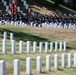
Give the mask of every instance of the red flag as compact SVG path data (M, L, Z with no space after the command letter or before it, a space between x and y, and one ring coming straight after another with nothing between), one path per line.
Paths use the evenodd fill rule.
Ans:
M17 2L18 1L14 0L14 15L16 15L18 11L17 6Z
M11 13L12 15L13 13L13 4L12 0L10 0L9 5L9 9Z
M15 0L10 0L9 7L9 9L12 15L15 15L13 16L17 15L18 10L17 9L17 1ZM13 1L14 1L14 2L13 3Z
M28 13L31 17L33 10L32 12L32 8L29 8L29 11Z

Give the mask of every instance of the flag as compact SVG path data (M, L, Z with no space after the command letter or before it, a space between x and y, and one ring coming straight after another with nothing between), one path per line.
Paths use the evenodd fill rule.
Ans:
M33 11L32 12L32 8L29 8L28 14L31 16Z
M11 14L15 16L17 13L18 12L17 7L17 1L15 0L10 0L9 5L9 9L11 13Z
M17 6L17 0L14 0L14 15L16 15L18 11Z
M13 13L13 2L14 1L10 0L9 5L9 9L11 13L12 15Z

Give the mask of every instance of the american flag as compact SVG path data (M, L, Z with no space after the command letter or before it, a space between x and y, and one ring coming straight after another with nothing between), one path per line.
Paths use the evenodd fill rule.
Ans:
M17 0L14 0L14 15L16 15L18 11L17 6Z
M28 14L31 16L33 11L32 12L32 8L29 8Z
M11 14L15 16L17 13L18 12L17 7L17 0L10 0L9 5L9 9L11 13Z
M10 0L9 5L9 9L11 13L12 15L13 13L13 0Z

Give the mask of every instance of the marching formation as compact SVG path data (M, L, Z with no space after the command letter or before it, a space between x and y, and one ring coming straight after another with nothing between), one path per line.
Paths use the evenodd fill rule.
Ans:
M30 22L31 26L36 26L48 28L71 28L75 29L76 27L76 14L72 15L73 14L66 15L68 14L60 14L54 13L56 14L37 14L31 17L31 21L30 19L31 23Z
M3 14L0 12L0 24L1 26L3 22L5 25L13 25L18 26L16 25L24 26L28 25L36 27L40 27L51 28L70 28L68 29L73 28L71 29L76 29L76 14L72 15L73 14L66 15L68 14L63 14L63 15L55 13L56 14L38 14L34 13L29 16L27 13L22 12L18 12L16 16L13 16L6 12Z
M5 25L15 25L15 26L19 24L22 25L26 25L28 22L28 18L26 13L18 12L19 13L15 16L12 15L6 12L4 14L0 13L0 25L4 24Z

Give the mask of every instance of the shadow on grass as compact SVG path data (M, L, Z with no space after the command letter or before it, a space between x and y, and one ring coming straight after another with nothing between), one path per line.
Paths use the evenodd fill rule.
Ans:
M40 72L45 75L48 73L44 72Z
M64 70L59 68L58 70L60 71L64 71Z
M7 29L5 29L1 28L0 31L0 37L3 38L3 34L5 30L6 31L8 36L7 35L7 39L10 39L10 33L14 33L14 38L16 41L20 41L21 40L25 42L27 41L31 41L34 42L34 41L38 42L42 42L47 41L48 43L48 39L37 36L27 33L21 32L18 31L18 32Z
M70 50L70 49L74 49L71 47L67 46L66 48Z

